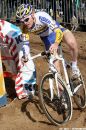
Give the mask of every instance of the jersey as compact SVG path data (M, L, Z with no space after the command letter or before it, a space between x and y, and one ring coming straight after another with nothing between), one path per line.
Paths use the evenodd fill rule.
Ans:
M54 42L52 43L56 42L60 43L62 39L63 35L63 33L65 30L66 29L59 24L59 23L52 19L52 18L48 13L41 11L34 14L36 20L31 29L26 29L27 31L27 33L32 33L40 36L43 41L44 41L45 45L47 45L48 43L48 41L50 42L49 45L50 43ZM54 41L50 41L48 40L51 35L53 40ZM47 41L45 44L46 39L45 41L46 36L48 39L47 39Z
M59 29L63 31L64 31L63 27L57 22L54 20L52 18L48 13L44 12L40 11L42 12L39 12L35 13L36 23L35 24L31 30L32 33L39 35L42 37L44 37L50 35L54 30L55 29Z

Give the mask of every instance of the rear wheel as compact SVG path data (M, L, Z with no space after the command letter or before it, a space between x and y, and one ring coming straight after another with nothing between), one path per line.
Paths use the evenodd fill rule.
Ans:
M84 81L82 75L80 75L80 76L77 80L73 81L74 90L75 92L73 98L74 96L74 100L76 104L80 109L84 109L86 106L86 89Z
M62 80L60 76L58 76L58 83L59 93L59 97L57 94L56 88L55 75L51 73L47 73L43 78L41 82L39 93L40 95L40 102L45 114L50 121L51 122L56 125L60 125L65 123L66 122L71 118L72 112L72 102L68 92L63 81ZM50 90L49 79L51 79L53 84L53 99L51 99L51 94Z

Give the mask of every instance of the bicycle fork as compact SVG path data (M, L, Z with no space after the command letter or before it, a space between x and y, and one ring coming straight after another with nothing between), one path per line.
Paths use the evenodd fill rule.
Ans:
M58 96L58 99L60 97L60 91L59 91L59 88L62 90L63 88L61 86L59 87L59 84L58 84L58 74L57 73L55 73L55 82L53 80L52 78L49 78L50 94L51 95L51 102L54 97L54 93L55 93L55 95L57 95ZM54 83L56 83L54 84ZM55 86L54 86L55 85Z

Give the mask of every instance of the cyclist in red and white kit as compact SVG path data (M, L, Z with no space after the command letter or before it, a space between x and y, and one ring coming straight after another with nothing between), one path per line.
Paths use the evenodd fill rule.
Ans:
M57 51L58 47L58 46L61 41L64 41L65 44L67 44L70 50L72 58L72 72L74 77L78 77L80 74L80 72L77 65L77 61L78 51L77 44L76 40L74 36L71 32L72 31L70 31L59 24L59 23L52 19L52 17L47 13L42 11L38 12L34 12L31 5L27 4L23 4L19 6L17 11L16 14L17 19L22 25L22 29L24 32L25 30L27 34L30 33L32 33L40 36L40 37L43 41L45 45L46 50L50 50L52 54L56 49Z
M3 42L7 44L9 51L13 58L15 62L17 73L16 79L15 82L15 87L18 98L20 99L24 98L28 96L30 90L31 92L31 89L33 94L34 92L33 87L31 88L29 88L29 86L33 86L36 82L36 75L35 68L34 64L32 60L28 61L27 59L31 56L30 54L29 37L25 34L23 34L19 27L18 27L15 25L3 20L0 20L0 41L2 41L2 46L3 44Z

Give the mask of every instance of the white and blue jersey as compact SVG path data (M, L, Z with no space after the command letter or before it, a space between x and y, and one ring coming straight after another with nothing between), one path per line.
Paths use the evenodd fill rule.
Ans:
M57 28L61 29L62 32L65 31L65 28L60 25L59 23L52 19L52 18L48 13L44 12L40 11L42 12L38 12L33 15L35 16L36 20L35 24L34 24L32 29L30 30L29 31L42 37L49 36L52 32L53 34L54 29Z
M59 36L59 34L60 32L60 35L62 31L62 34L66 29L59 24L59 23L52 19L52 18L48 13L41 11L42 12L38 12L34 14L34 16L36 20L32 28L30 28L32 29L27 31L29 32L40 36L43 41L44 41L46 49L49 49L50 45L54 43L58 36L59 38L57 39L61 39L62 37L62 35ZM56 29L60 30L60 31L57 35L57 33L53 31ZM58 43L58 40L57 41Z

